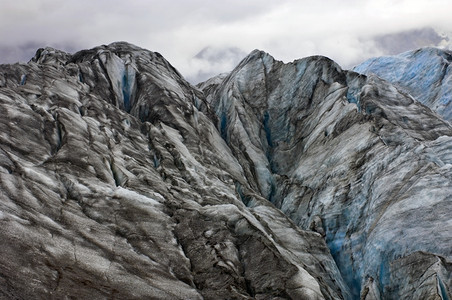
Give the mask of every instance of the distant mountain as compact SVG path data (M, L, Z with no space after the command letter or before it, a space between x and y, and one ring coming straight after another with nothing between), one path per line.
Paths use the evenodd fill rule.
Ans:
M420 28L387 34L379 35L374 37L373 40L376 46L381 52L389 55L393 55L427 46L436 47L443 46L446 44L450 44L450 33L442 32L430 27L423 27L425 28Z
M441 115L447 120L452 121L452 51L433 48L423 48L417 50L409 51L398 55L379 57L370 59L355 67L353 70L363 74L375 74L399 87L404 91L410 94L417 100L426 105Z
M229 72L248 54L237 47L214 47L210 46L204 48L195 55L189 62L192 69L191 74L187 79L192 83L196 84L204 81L223 72Z
M51 48L39 49L28 64L0 65L0 241L0 299L72 298L91 299L450 299L452 295L452 175L452 126L438 115L390 83L376 76L342 70L334 61L319 55L285 64L257 49L245 57L230 73L217 76L193 87L159 54L121 41L71 54Z

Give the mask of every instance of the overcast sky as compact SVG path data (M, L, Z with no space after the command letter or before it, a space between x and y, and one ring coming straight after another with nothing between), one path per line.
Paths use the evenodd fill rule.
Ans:
M230 71L241 58L256 48L266 51L277 59L287 62L310 55L320 54L332 58L346 69L370 57L394 53L427 45L446 46L451 42L443 34L452 35L452 1L448 0L294 0L225 0L221 1L207 0L120 0L0 0L0 63L27 62L39 47L50 46L71 52L117 41L127 41L147 49L159 52L177 68L186 78L195 83L217 73Z

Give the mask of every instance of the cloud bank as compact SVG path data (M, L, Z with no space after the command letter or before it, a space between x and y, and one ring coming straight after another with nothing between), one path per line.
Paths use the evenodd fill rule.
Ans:
M17 61L29 61L37 47L50 46L71 52L117 41L127 41L148 49L162 53L182 74L193 82L203 80L213 74L230 71L245 54L257 48L268 52L276 58L287 62L310 55L326 55L347 69L369 57L390 54L411 47L448 44L448 31L452 26L452 2L447 0L385 0L349 1L329 0L320 1L308 0L299 1L241 0L221 1L199 0L145 1L89 0L30 0L12 1L0 0L0 63L11 63ZM211 49L208 56L205 49Z

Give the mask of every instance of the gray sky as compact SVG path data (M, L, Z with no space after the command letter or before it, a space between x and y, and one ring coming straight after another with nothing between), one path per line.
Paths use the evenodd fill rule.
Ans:
M443 35L452 36L452 0L288 0L225 0L221 1L207 0L127 0L0 0L0 63L27 62L39 47L50 46L71 52L117 41L127 41L147 49L159 52L175 66L186 78L195 83L215 74L231 70L246 54L257 48L268 52L277 59L287 62L310 55L320 54L332 58L346 69L370 57L395 53L418 47L431 45L448 46L451 42Z

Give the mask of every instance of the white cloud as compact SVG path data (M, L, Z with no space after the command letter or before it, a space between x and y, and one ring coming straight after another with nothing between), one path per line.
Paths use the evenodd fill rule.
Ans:
M374 38L379 36L428 27L449 30L452 26L450 15L452 2L448 0L375 0L360 1L354 0L305 0L301 1L293 0L278 1L240 0L221 1L199 0L146 1L142 0L127 1L109 0L28 0L14 1L0 0L0 63L11 59L13 51L6 55L2 49L17 49L17 59L23 59L24 53L20 52L24 45L37 44L54 46L68 50L87 48L120 40L125 40L150 50L160 52L187 77L196 77L201 67L206 68L205 62L194 63L193 58L199 51L207 46L219 48L237 47L246 52L258 48L268 52L278 59L289 61L309 55L319 54L328 56L347 68L371 56L384 55L384 49L378 48ZM230 65L219 63L206 66L209 72L223 72Z

